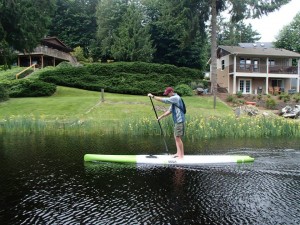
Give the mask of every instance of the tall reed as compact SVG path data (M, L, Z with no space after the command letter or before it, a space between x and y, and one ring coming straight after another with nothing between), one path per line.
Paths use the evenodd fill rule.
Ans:
M113 134L141 136L152 136L161 135L161 130L156 119L152 117L134 118L127 118L121 121L103 124L92 119L83 121L76 119L49 119L41 117L36 117L30 116L13 116L0 120L0 133L28 133L49 134L62 135L66 134L74 135L97 134ZM262 116L250 117L242 117L238 118L231 116L222 118L213 116L207 117L198 116L194 117L187 117L186 126L186 138L194 140L221 138L250 138L273 137L300 137L300 120L295 120L287 119L279 117L266 117ZM164 135L173 136L173 123L170 117L161 121L162 128Z

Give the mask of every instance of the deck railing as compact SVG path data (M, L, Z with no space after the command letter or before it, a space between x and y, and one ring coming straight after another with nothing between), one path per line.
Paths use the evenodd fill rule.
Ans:
M74 62L74 59L71 54L54 49L51 48L46 46L38 46L30 53L31 55L38 54L42 54L53 57L69 61L72 63Z
M265 65L243 64L237 64L236 68L236 72L255 73L267 73L267 66ZM279 66L275 65L277 66L269 66L269 73L274 74L298 74L298 67L296 66ZM233 68L233 64L229 66L229 71L230 73L234 72Z

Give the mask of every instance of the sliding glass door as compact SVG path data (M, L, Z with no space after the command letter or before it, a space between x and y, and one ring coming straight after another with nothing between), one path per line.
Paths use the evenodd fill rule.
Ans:
M240 79L239 81L239 85L238 90L244 94L251 94L251 85L252 87L251 80L249 79Z

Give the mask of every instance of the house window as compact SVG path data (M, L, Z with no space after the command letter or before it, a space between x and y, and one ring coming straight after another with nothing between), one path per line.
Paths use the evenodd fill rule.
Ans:
M269 66L275 66L275 60L269 60Z
M251 85L252 87L251 80L249 79L240 79L239 82L239 86L238 90L244 94L251 94Z
M273 87L279 87L283 88L284 86L283 80L281 79L273 79L271 80L272 86Z
M291 81L291 89L297 89L298 84L298 80L296 78L292 78Z
M246 59L246 70L250 70L251 68L251 59Z
M240 69L245 69L245 59L244 58L240 58Z
M240 58L240 69L244 70L247 69L245 70L250 70L251 66L251 59L247 58L248 59L242 58Z
M253 59L253 71L255 72L259 72L259 59Z
M225 68L225 60L223 60L221 61L222 65L222 70L226 69Z

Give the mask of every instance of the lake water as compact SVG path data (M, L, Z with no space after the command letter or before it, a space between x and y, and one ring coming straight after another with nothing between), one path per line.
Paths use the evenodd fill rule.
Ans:
M186 154L246 154L254 157L256 162L248 164L228 164L193 166L155 166L106 163L83 163L83 157L84 153L123 154L135 154L162 153L164 148L160 137L150 138L108 136L88 137L80 137L66 136L62 137L30 135L26 136L5 134L0 137L0 177L1 181L0 190L0 224L128 224L281 224L300 224L300 140L248 140L218 140L197 142L185 141ZM167 140L170 151L174 152L175 147L173 139Z

